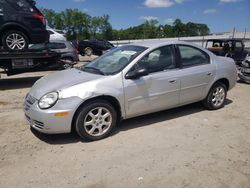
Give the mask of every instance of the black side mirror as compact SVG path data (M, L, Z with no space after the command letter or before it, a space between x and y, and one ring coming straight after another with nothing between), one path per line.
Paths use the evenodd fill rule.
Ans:
M140 77L148 75L148 72L146 68L141 68L139 69L138 69L134 71L127 73L125 77L127 79L139 79Z

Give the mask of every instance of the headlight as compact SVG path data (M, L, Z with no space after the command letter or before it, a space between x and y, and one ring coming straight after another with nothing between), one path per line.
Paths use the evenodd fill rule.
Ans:
M58 98L58 93L56 92L53 92L49 93L45 95L42 97L41 98L38 102L38 106L42 109L47 109L51 107L57 102Z

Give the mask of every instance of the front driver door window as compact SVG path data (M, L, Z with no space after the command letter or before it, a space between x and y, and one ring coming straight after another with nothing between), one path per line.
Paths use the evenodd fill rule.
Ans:
M142 58L138 64L137 63L137 67L144 68L146 68L147 69L149 73L153 73L175 68L174 55L172 52L173 51L171 46L165 46L154 50Z

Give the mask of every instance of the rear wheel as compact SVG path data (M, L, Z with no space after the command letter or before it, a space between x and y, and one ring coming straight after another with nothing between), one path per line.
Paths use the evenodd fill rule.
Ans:
M227 93L227 89L225 85L226 84L220 83L222 82L218 82L213 85L213 86L210 90L206 98L204 99L203 103L206 108L210 110L215 110L223 107L226 99Z
M87 47L84 49L85 55L90 56L93 54L93 49L91 47Z
M113 129L116 125L117 115L114 108L109 102L102 100L97 100L89 103L83 106L80 110L76 118L75 127L77 132L79 136L86 140L93 141L99 140L104 138L109 135L109 134Z
M29 41L27 36L22 32L14 30L13 30L4 34L2 40L3 47L7 50L12 51L22 51L27 49L28 47Z

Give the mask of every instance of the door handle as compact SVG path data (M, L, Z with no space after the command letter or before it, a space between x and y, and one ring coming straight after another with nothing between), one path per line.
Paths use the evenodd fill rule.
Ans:
M207 75L210 76L212 75L212 72L208 72Z
M169 80L169 83L176 83L178 81L176 80Z

